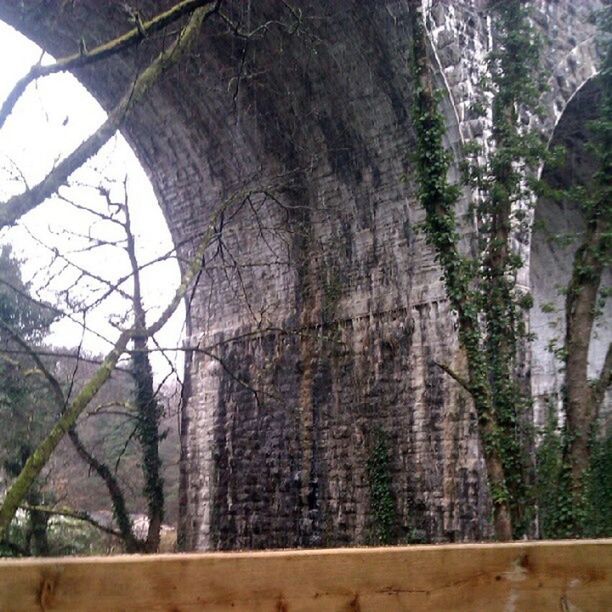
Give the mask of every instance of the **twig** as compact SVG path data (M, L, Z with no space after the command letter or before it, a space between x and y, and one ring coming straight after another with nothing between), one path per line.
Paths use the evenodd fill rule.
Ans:
M10 326L5 321L0 318L0 325L34 362L39 370L44 376L52 390L59 409L63 410L65 406L66 402L64 394L57 380L43 363L36 351Z
M127 509L125 498L117 480L107 465L101 462L87 450L81 441L75 428L71 428L68 433L70 439L79 456L104 482L111 498L115 515L119 528L119 535L124 542L128 552L137 552L141 548L140 543L133 533L132 524Z
M440 368L452 378L465 389L468 393L472 394L473 392L469 382L455 372L449 367L441 363L434 360L433 363Z

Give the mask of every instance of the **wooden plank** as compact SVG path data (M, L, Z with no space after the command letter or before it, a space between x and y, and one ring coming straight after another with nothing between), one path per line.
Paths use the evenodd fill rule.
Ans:
M291 612L331 610L376 611L410 610L437 611L453 610L480 611L612 611L612 540L533 542L320 550L109 557L105 558L73 558L0 561L0 611L42 610L182 610L270 610Z

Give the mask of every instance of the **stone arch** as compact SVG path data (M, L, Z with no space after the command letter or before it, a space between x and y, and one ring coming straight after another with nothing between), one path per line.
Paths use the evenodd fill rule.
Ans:
M537 336L532 349L532 390L535 402L535 417L537 425L543 426L551 407L558 408L563 381L562 361L551 352L550 346L562 347L564 336L565 312L563 291L569 283L573 260L584 224L577 202L557 202L543 196L536 204L534 225L531 247L530 276L534 305L531 315L531 329ZM566 162L559 168L543 167L542 178L554 188L565 188L578 181L588 185L595 162L587 146L590 137L588 123L597 117L601 95L599 80L592 77L571 98L557 123L551 139L551 146L563 146L566 151ZM602 365L607 346L612 337L612 302L607 298L602 314L593 330L589 359L589 376L596 377ZM602 280L602 287L610 287L612 280L609 269Z
M486 533L487 494L480 467L477 439L459 389L441 375L431 360L449 352L454 336L433 258L414 228L423 215L414 204L414 187L401 182L414 140L408 109L412 84L405 60L410 43L406 1L391 6L353 1L341 12L334 3L321 0L307 3L302 9L315 36L295 39L276 29L255 46L250 75L235 101L228 84L235 75L243 48L224 35L224 25L216 23L180 68L169 73L127 123L125 133L149 174L177 242L202 229L214 204L251 176L267 182L279 175L296 177L280 194L295 213L295 226L307 230L291 233L290 265L247 278L247 291L271 305L271 328L301 330L299 334L262 333L255 339L228 344L221 357L244 380L256 380L260 371L269 390L281 389L283 400L260 404L207 356L194 352L190 364L190 393L183 420L183 540L185 548L216 548L339 544L367 540L371 525L367 463L375 429L387 433L399 533L430 539L482 538ZM1 0L0 16L57 56L76 49L75 32L87 32L88 46L125 26L117 2L32 2L26 6ZM211 281L205 277L192 305L190 342L218 342L255 329L245 306L222 281L211 295ZM108 109L147 52L145 46L107 64L77 75ZM260 18L274 16L279 3L263 2L257 4ZM246 239L244 257L262 256L259 242ZM137 3L149 15L171 1ZM237 14L247 3L235 2L228 9ZM444 414L445 404L459 407Z
M583 148L588 114L584 114L580 127L575 126L578 109L584 110L583 102L598 97L597 75L601 54L597 39L598 34L595 17L603 5L597 0L589 0L579 3L563 0L544 0L537 3L534 19L544 36L554 37L556 44L543 52L545 74L549 75L541 102L546 111L539 117L531 117L531 124L542 132L550 147L563 143L573 155ZM551 402L558 405L562 383L561 362L553 356L548 347L553 338L562 341L564 309L559 287L567 284L575 247L555 248L549 238L550 230L543 231L543 226L565 225L564 231L580 231L582 221L576 206L569 205L565 210L556 209L556 205L548 200L537 200L529 242L522 247L526 264L519 276L519 281L533 293L535 305L530 315L530 325L537 338L531 348L531 386L534 399L534 419L537 426L544 426ZM546 180L561 181L562 172L555 172L544 166L539 170ZM601 346L593 349L593 356L601 354ZM555 257L557 261L558 274L551 274L555 267ZM593 367L600 361L599 357L593 360ZM541 312L553 307L556 312ZM584 173L586 162L581 162ZM587 110L594 111L592 104Z
M600 55L597 43L596 12L602 8L602 0L586 0L579 2L568 0L534 0L532 17L542 40L543 72L548 76L547 89L540 102L545 109L542 118L532 117L531 121L549 138L570 99L597 71ZM471 109L479 79L486 73L486 55L490 52L494 34L486 17L487 0L459 3L444 0L439 2L424 1L428 16L429 32L435 51L435 58L451 102L452 112L447 113L449 122L458 121L462 138L478 138L482 132L482 121L475 116Z
M542 0L537 3L534 19L542 32L542 36L550 37L553 42L545 43L543 53L545 75L550 75L546 83L547 89L541 101L546 111L543 115L540 127L550 140L559 121L571 101L584 85L597 74L602 50L598 47L596 16L603 6L601 0L587 0L577 3L570 0Z

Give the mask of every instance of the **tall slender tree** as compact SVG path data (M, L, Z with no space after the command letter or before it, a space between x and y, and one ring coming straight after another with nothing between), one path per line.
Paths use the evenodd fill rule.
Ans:
M462 190L448 181L448 170L453 161L443 142L447 127L438 106L440 95L436 88L421 2L414 2L412 9L414 69L417 82L413 114L417 137L416 167L420 201L426 213L425 232L441 267L451 307L457 314L460 344L465 354L468 372L465 376L444 367L471 395L476 410L493 505L495 535L500 540L509 540L524 533L530 521L527 482L527 459L522 428L528 403L517 378L517 344L525 333L524 310L530 300L516 285L517 272L523 264L520 254L512 247L512 237L528 223L523 204L530 199L526 189L528 178L539 162L542 143L537 136L520 129L520 114L537 99L538 91L532 68L538 66L538 45L524 2L517 0L490 3L489 9L493 18L494 47L489 57L490 84L486 86L491 98L491 135L488 154L483 161L474 162L482 153L481 144L471 143L454 163L467 165L468 186L463 189L477 215L475 257L460 250L460 234L468 228L459 228L456 210Z

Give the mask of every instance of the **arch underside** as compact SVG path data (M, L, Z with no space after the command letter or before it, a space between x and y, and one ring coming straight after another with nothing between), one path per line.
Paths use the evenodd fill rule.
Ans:
M585 228L579 202L565 200L561 202L543 196L536 204L530 263L531 285L535 305L531 314L531 329L537 335L532 347L532 390L535 401L536 425L545 426L551 410L557 411L560 407L564 376L562 362L557 351L562 348L565 336L565 292L570 282L576 250L581 243ZM599 79L593 78L582 87L572 99L559 119L551 143L551 147L564 147L565 161L558 167L545 167L541 178L554 189L566 189L572 186L583 185L588 189L594 173L599 169L589 146L592 135L589 125L598 117L601 99ZM612 285L612 272L607 268L602 278L600 291L602 302L591 337L588 376L594 380L599 376L608 346L612 339L612 301L604 297Z
M245 206L225 229L226 257L212 259L191 302L189 346L214 346L218 360L195 350L188 358L187 400L182 423L182 542L184 548L250 548L345 544L371 541L375 533L368 463L380 434L386 441L396 515L394 538L433 541L487 538L488 495L473 412L465 393L433 364L435 359L461 370L456 335L433 256L416 227L424 215L416 204L410 157L415 141L409 113L413 82L407 60L411 43L407 2L338 2L319 0L299 4L304 18L299 35L277 24L247 43L230 34L221 19L207 24L195 49L165 76L127 122L124 132L151 179L176 242L188 257L193 237L204 229L217 204L239 188L269 188L283 205L255 196L258 218ZM22 3L0 0L0 16L56 56L75 51L82 32L89 47L129 27L119 2L39 0ZM446 109L452 142L479 129L470 116L471 68L487 46L482 1L458 4L448 1L434 3L430 26L435 32L440 69L453 94L453 106ZM594 71L594 45L583 44L594 32L585 15L600 3L590 0L574 7L572 2L537 2L538 22L543 30L558 29L555 46L544 54L546 62L566 79L552 84L548 130L553 130L554 105ZM165 41L158 36L121 57L76 74L106 108L110 108L137 71ZM226 2L226 12L251 29L268 20L293 25L291 14L277 1ZM132 2L148 17L172 2Z

